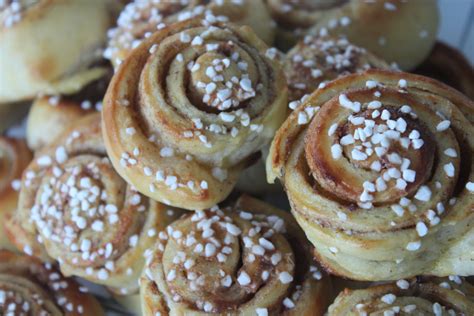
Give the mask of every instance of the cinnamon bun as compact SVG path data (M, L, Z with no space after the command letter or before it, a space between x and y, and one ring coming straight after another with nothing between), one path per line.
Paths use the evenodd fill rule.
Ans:
M267 169L270 181L277 177L284 183L294 215L316 249L315 254L327 269L337 275L358 280L376 281L412 277L416 275L429 274L441 276L473 274L474 172L472 157L474 146L472 118L474 111L474 104L459 92L435 80L412 74L379 70L369 71L340 78L315 91L305 102L292 113L276 134L267 162Z
M229 209L221 209L217 207L187 215L176 221L160 234L158 243L148 254L146 268L140 282L141 288L142 310L144 315L202 314L251 315L324 315L331 292L328 277L322 273L311 258L309 243L291 215L245 195L238 200L235 206Z
M121 65L112 80L104 100L103 119L105 144L111 160L119 174L132 184L143 194L167 204L187 209L204 209L212 206L226 198L236 183L239 173L254 159L253 155L269 143L274 133L286 116L287 88L283 73L278 63L273 59L275 51L266 47L250 28L195 19L181 22L159 30L137 47Z
M100 316L105 314L99 303L92 295L87 293L87 289L80 286L77 282L70 278L65 278L51 263L43 263L37 259L22 255L18 255L5 250L0 250L0 312L4 315L49 315L58 316L65 315L69 316L90 315L95 315Z
M105 41L107 28L111 25L112 16L107 7L107 1L101 0L87 2L82 1L60 0L18 1L6 0L0 4L0 70L0 103L4 103L25 100L33 98L39 93L53 94L64 93L72 93L79 90L87 83L101 76L103 70L98 67L88 67L101 57L100 49Z
M116 173L107 157L101 133L100 114L92 114L71 125L53 144L36 153L35 158L23 173L18 210L7 226L7 232L10 239L24 252L47 261L57 261L63 274L67 276L77 276L108 287L122 295L132 293L138 288L137 281L144 265L144 251L154 244L157 233L179 214L179 210L172 210L166 206L143 196L130 186Z
M327 316L366 315L469 315L474 314L474 286L470 285L466 280L457 276L451 276L445 279L435 278L423 278L407 280L401 279L394 283L371 286L366 289L352 290L347 289L340 293L336 300L330 307Z

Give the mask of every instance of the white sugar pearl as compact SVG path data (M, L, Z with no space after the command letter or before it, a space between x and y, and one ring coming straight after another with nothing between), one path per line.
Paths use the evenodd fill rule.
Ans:
M416 242L411 242L407 244L406 249L409 251L417 251L421 246L421 242L419 241L414 241Z
M336 159L340 159L342 156L342 148L340 144L335 144L331 146L331 153L333 158Z
M286 284L291 283L293 280L293 278L288 272L284 271L279 274L279 279L281 283Z
M448 120L444 120L440 122L436 127L437 131L440 132L447 130L450 126L451 122Z
M393 304L395 301L397 297L393 294L389 293L390 294L387 294L381 297L382 302L386 303L387 304Z
M416 226L416 230L419 236L422 237L426 236L428 232L428 229L425 223L421 222L418 222Z
M237 279L237 282L241 285L245 286L250 284L251 282L251 280L248 274L244 271L242 271Z

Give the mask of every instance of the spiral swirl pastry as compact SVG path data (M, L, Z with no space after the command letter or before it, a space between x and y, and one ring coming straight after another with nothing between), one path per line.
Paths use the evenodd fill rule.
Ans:
M121 13L117 21L117 27L108 32L109 41L104 56L110 60L116 68L135 47L154 32L172 23L204 16L222 21L227 21L241 25L249 25L263 41L271 46L275 37L273 22L267 9L262 0L242 0L236 1L226 0L222 1L216 0L197 0L175 1L151 0L139 1L135 0L128 4Z
M106 94L103 111L104 137L108 153L116 170L142 193L167 204L188 209L202 209L210 207L223 200L229 193L235 184L238 174L261 148L267 145L286 115L287 90L285 77L278 64L267 55L273 57L272 50L267 51L266 47L248 27L238 27L219 23L209 26L209 21L196 19L178 23L154 33L127 58L115 74Z
M160 240L147 258L147 267L140 281L141 287L142 308L144 315L218 314L233 315L323 315L330 293L328 278L320 272L310 256L310 247L303 233L289 214L247 196L242 196L232 209L220 209L216 207L185 216L175 222L159 235Z
M109 82L112 76L112 69L109 69L108 74L97 80L90 83L77 93L70 95L41 96L36 98L32 104L28 116L26 130L26 137L29 148L36 151L54 142L70 125L81 118L102 109L102 101Z
M47 315L56 316L65 315L69 316L88 315L105 315L98 301L91 295L87 293L87 289L81 287L72 279L66 278L52 265L48 263L43 263L35 258L15 254L5 250L0 250L0 314L5 315Z
M0 249L6 249L13 250L14 246L10 244L4 231L4 225L7 220L17 208L19 186L22 173L29 163L32 157L31 153L23 140L16 139L5 137L0 137Z
M395 283L373 286L366 289L356 290L346 290L340 293L333 304L329 307L328 316L351 315L435 315L439 316L444 315L472 315L474 312L474 287L462 278L455 276L451 276L444 279L436 278L422 278L410 280L399 280Z
M458 50L442 42L438 41L428 57L420 66L415 69L415 72L425 76L431 77L441 81L453 87L467 96L472 99L474 99L474 68L462 53Z
M72 93L78 91L86 84L101 76L103 72L102 68L91 66L94 62L100 59L100 48L105 41L107 30L112 21L111 13L107 7L108 0L92 1L88 3L82 1L60 0L8 0L0 2L0 50L2 58L0 60L0 103L4 103L32 99L39 93L55 94L62 93Z
M300 99L307 94L311 94L314 90L328 82L342 76L352 73L361 72L370 68L386 69L390 68L388 64L365 49L359 47L351 44L347 39L341 37L315 36L308 35L286 54L284 62L284 70L289 86L289 100L296 101ZM299 101L289 105L293 108L299 105Z
M168 212L166 207L139 194L134 188L127 185L114 170L106 155L105 149L101 135L99 114L94 114L84 118L73 125L50 146L37 153L34 160L25 171L22 179L18 211L8 226L9 238L25 253L39 257L46 261L57 260L64 275L79 276L96 283L103 284L122 294L126 294L136 289L138 279L144 265L143 255L146 249L154 244L155 236L178 212Z
M455 90L429 78L406 73L377 70L369 70L364 73L351 75L338 79L317 90L299 107L290 116L277 133L271 147L267 163L269 182L277 176L284 183L295 217L315 247L318 259L333 273L356 280L390 280L424 274L445 275L472 275L474 203L474 181L472 155L474 143L472 122L465 118L474 112L474 103Z

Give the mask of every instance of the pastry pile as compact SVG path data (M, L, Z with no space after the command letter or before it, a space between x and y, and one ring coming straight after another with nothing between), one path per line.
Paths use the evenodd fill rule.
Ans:
M118 313L149 316L182 315L474 315L474 129L474 69L459 51L437 41L439 14L436 0L209 0L96 0L0 0L0 132L0 238L0 315L103 315L109 309L79 284L85 281L99 286L120 305ZM24 125L13 126L24 117Z

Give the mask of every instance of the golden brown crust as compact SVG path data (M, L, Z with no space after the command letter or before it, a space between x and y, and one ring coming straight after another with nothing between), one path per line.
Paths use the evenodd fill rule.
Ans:
M425 61L415 69L415 72L441 81L447 84L461 92L473 100L474 100L474 69L472 65L460 51L442 42L438 41Z
M106 147L116 169L128 181L134 184L141 193L168 204L188 209L203 209L223 200L231 191L237 180L238 174L247 164L254 154L266 145L286 115L286 83L279 65L273 60L265 56L266 47L249 28L232 26L220 23L210 25L209 21L196 19L179 23L156 32L133 51L132 55L124 61L114 76L104 99L103 122Z
M74 122L88 114L92 113L92 110L88 110L81 108L77 103L60 100L56 103L56 101L52 101L52 97L45 96L36 99L33 103L28 116L27 127L27 136L28 146L33 150L38 150L52 143L66 129L71 122Z
M41 315L44 313L48 315L66 315L70 316L89 315L105 315L99 303L93 296L89 294L72 279L63 277L57 269L52 265L27 256L19 255L4 250L0 250L0 290L3 299L0 304L0 310L19 313L24 312L36 315Z
M315 246L317 259L332 273L360 280L376 280L409 277L419 274L433 274L443 276L450 274L468 275L473 273L469 263L473 254L471 250L474 201L473 192L473 163L470 157L474 147L471 136L474 103L452 88L429 78L405 73L379 70L370 70L365 73L350 75L328 83L326 87L317 90L299 107L290 116L277 133L272 145L267 163L269 180L279 177L284 183L295 217Z
M78 91L87 83L97 78L104 72L100 68L94 67L87 69L92 63L100 58L97 52L105 38L105 34L111 22L111 15L107 7L107 0L95 1L89 4L73 1L45 0L26 5L22 2L9 3L0 9L0 49L2 56L0 63L0 71L3 75L0 79L0 103L32 99L39 93L72 93ZM13 5L21 7L19 13L12 9Z
M314 264L310 255L309 245L303 233L289 213L281 211L248 196L242 196L233 208L221 210L217 207L186 216L175 222L160 234L159 242L149 255L147 268L141 280L142 308L144 315L154 315L158 312L162 315L196 313L204 315L212 313L235 315L261 313L291 315L323 315L330 298L330 286L327 276L323 275Z
M139 194L134 188L129 186L114 170L107 157L101 133L100 115L96 113L85 117L69 127L55 142L37 153L34 161L28 167L23 174L18 213L8 224L9 236L16 245L25 252L46 260L57 260L64 275L78 276L109 287L121 294L127 294L136 290L138 277L141 273L144 263L143 254L153 243L156 232L160 230L179 214L179 210L172 210Z
M14 246L10 244L4 231L4 226L8 218L11 217L17 206L19 185L22 173L31 160L32 154L26 145L24 140L15 139L4 137L0 137L0 249L5 249L14 250Z
M53 143L57 137L61 135L72 124L81 118L97 111L101 111L103 98L109 82L112 76L112 70L110 67L107 73L100 78L88 84L75 94L69 95L41 96L34 100L28 115L26 131L26 136L29 147L35 151Z
M474 311L474 305L473 301L474 287L465 280L457 276L451 276L448 278L421 278L409 280L400 280L394 283L370 286L365 289L354 290L346 289L338 295L335 301L329 308L328 315L333 316L359 315L363 314L367 315L387 313L391 315L404 314L412 314L421 315L426 314L445 315L471 315Z

